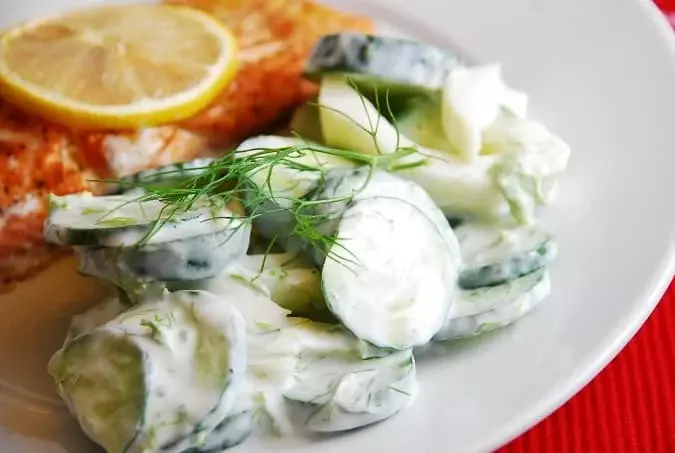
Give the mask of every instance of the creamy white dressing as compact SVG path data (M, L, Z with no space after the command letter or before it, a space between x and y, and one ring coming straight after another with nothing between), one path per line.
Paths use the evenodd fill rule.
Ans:
M547 234L543 232L537 227L529 226L518 228L497 227L489 224L469 224L460 227L455 230L460 243L464 267L474 267L503 261L505 257L509 257L520 252L533 249L545 241L550 240Z
M512 323L532 309L551 292L546 266L557 250L550 238L533 227L535 207L553 200L557 176L566 169L570 147L539 123L527 119L528 96L505 85L498 65L451 70L440 92L439 122L427 131L439 129L439 143L450 143L443 151L417 145L381 116L376 107L340 78L325 77L321 84L318 113L325 145L368 154L389 154L406 147L417 150L389 169L397 175L365 168L327 154L309 152L289 157L296 163L329 170L320 174L279 166L270 174L265 167L247 175L262 192L272 189L274 197L262 209L290 208L292 201L311 192L311 201L340 200L317 206L315 214L324 218L319 229L340 239L328 259L317 249L307 254L314 262L289 253L264 256L243 256L248 241L236 241L239 246L218 250L211 241L185 250L184 245L194 238L216 237L220 231L239 231L244 238L250 229L227 211L200 205L179 222L168 223L148 238L147 245L181 259L162 259L161 254L141 264L154 269L135 306L129 309L114 298L74 320L62 349L53 356L50 366L61 395L88 435L110 451L144 452L224 449L243 441L252 430L259 436L345 431L381 421L410 405L418 393L412 347L474 335ZM136 226L102 236L100 257L81 248L81 262L119 285L119 272L136 277L139 257L118 252L146 237L147 228L165 206L158 202L125 204L107 219ZM55 205L47 234L73 234L71 230L100 228L100 199L74 196L74 205ZM198 282L186 272L170 283L152 279L153 272L162 280L194 250L201 257L230 253L218 266L223 274ZM241 157L253 155L256 150L304 145L302 139L262 136L247 140L238 150ZM263 237L284 236L294 220L288 213L257 218ZM443 214L469 221L458 241ZM135 165L125 152L113 165L125 169ZM167 285L179 291L157 293Z
M366 347L340 326L313 322L303 318L288 318L289 312L276 304L262 292L236 276L243 266L235 266L218 278L205 282L204 288L209 292L177 292L161 301L148 301L126 312L123 305L112 299L74 319L63 350L55 355L50 366L53 371L66 360L70 345L87 335L100 339L75 371L83 372L92 367L98 370L96 374L124 383L105 349L107 331L118 332L133 342L154 365L146 370L155 370L144 379L155 393L161 388L162 398L145 394L145 426L159 426L158 431L152 430L152 440L158 445L171 439L184 437L189 425L172 423L167 417L183 412L183 399L190 399L187 414L203 413L202 408L211 407L219 397L208 390L195 369L194 343L200 332L189 316L192 310L199 309L199 319L210 325L230 313L236 313L246 334L245 351L232 366L234 372L245 362L245 378L221 405L220 417L237 405L248 404L257 435L294 435L310 430L331 431L349 429L378 421L411 404L417 389L413 363L401 373L387 378L389 370L400 369L395 364L412 360L410 351L392 356L391 360L371 359L371 363L363 362L362 357L373 357L374 349ZM336 397L322 403L339 406L342 414L333 421L313 418L311 423L305 423L312 410L304 405L292 405L289 399L296 398L298 382L307 379L324 392L335 383L342 382L334 389ZM84 430L96 441L106 441L109 436L118 441L111 433L101 434L106 428L106 421L93 415L94 408L83 405L85 401L92 403L100 400L96 389L75 389L61 392L65 400L72 401L74 395L79 395L79 405L72 407L73 412L98 427ZM358 382L365 378L349 375L363 368L373 369L371 379L381 383L375 406L362 407L365 396L359 396ZM145 321L154 322L161 330L161 344L156 340ZM166 299L182 297L193 303L185 314L180 308L181 301ZM228 336L237 334L222 327L218 330ZM382 371L378 371L372 360L382 362ZM344 382L335 381L342 373L347 377ZM199 417L184 420L188 424ZM209 354L218 354L213 348Z
M421 155L429 159L425 166L395 171L396 174L418 184L424 188L438 206L445 214L465 217L492 220L502 218L509 215L510 209L508 204L490 174L490 169L494 167L498 159L491 156L479 156L471 165L467 165L446 154L429 149L420 150Z
M77 247L76 251L80 261L80 270L87 275L107 279L123 286L124 280L139 281L191 281L211 278L221 273L222 269L243 255L249 246L250 234L250 225L238 220L233 220L225 229L207 234L187 235L182 238L163 242L152 241L140 247L117 248L107 247ZM183 229L189 231L189 226Z
M312 314L326 309L321 287L321 276L319 270L307 263L303 263L297 259L297 255L289 254L280 254L276 255L263 255L251 256L232 265L229 271L231 275L244 281L273 301L278 305L296 315Z
M300 318L288 318L289 312L278 306L262 293L236 277L232 277L229 270L227 274L208 283L207 288L222 297L233 301L243 315L247 328L247 357L248 361L247 380L253 394L255 421L260 433L288 435L308 430L298 413L306 415L307 410L289 405L287 399L293 396L293 389L298 377L297 373L315 373L313 380L315 385L324 386L329 384L321 377L326 367L333 367L333 373L343 374L367 365L359 357L363 349L360 341L338 325L323 324ZM402 408L400 403L394 402L388 416ZM355 357L346 362L339 357ZM309 357L315 359L306 364ZM335 359L339 365L335 369ZM337 425L331 430L339 430ZM235 274L240 270L233 268Z
M72 195L50 197L51 208L45 234L49 240L58 243L72 239L78 245L77 236L82 233L93 234L100 236L94 245L110 247L125 247L137 245L142 239L145 244L164 243L203 235L228 229L233 230L241 228L244 224L239 216L225 207L212 205L207 200L200 200L187 212L178 211L155 199L143 200L137 195L126 195L99 197L86 193ZM154 227L158 219L165 219L169 221L159 223L159 228Z
M492 220L501 220L511 217L520 223L533 223L535 206L551 202L555 193L555 178L566 168L569 155L569 146L538 123L525 119L527 112L527 96L504 85L497 64L479 68L459 68L449 73L441 104L445 126L438 134L444 134L454 148L455 154L418 146L379 114L375 106L342 80L327 78L322 82L319 103L327 107L320 109L320 118L326 144L368 154L391 153L402 148L415 148L419 152L404 158L399 162L403 168L393 170L396 174L412 181L424 188L446 215Z
M527 118L529 105L529 98L527 94L507 86L506 85L503 95L502 102L502 106L516 116L524 119Z
M321 176L323 169L327 170L333 168L348 168L356 165L351 161L324 153L313 152L311 146L318 146L300 138L264 135L248 139L238 146L235 156L239 158L254 155L262 150L273 149L293 148L298 149L286 158L288 162L304 166L306 170L299 170L281 162L273 168L261 166L247 175L263 192L273 187L274 202L282 208L287 208L291 206L293 200L303 196L314 186Z
M163 243L207 234L228 229L233 230L244 227L243 222L232 212L223 208L206 207L183 214L179 214L172 222L165 223L144 241L149 244ZM147 231L128 229L106 239L102 244L109 247L116 247L134 245L147 237Z
M445 341L472 336L511 324L531 311L541 302L548 297L551 291L550 278L547 271L540 271L517 280L508 285L470 291L462 291L457 301L456 309L446 320L443 326L435 336L436 341Z
M159 450L180 452L186 448L182 439L190 436L196 426L200 426L201 435L206 439L214 428L228 416L235 403L245 391L246 343L243 319L227 300L205 292L174 292L156 300L150 300L125 312L114 314L114 303L95 311L90 319L79 317L65 346L50 361L50 371L57 381L59 391L73 413L77 415L88 435L111 451L145 452ZM121 413L117 407L126 409Z
M478 156L482 147L482 132L498 118L505 95L506 88L501 76L501 68L498 64L478 67L460 67L449 73L442 91L442 110L441 114L443 127L451 144L463 159L470 162Z
M440 327L440 321L450 309L454 287L451 283L456 279L455 257L449 251L443 237L424 213L411 204L394 198L373 198L358 202L346 212L341 222L338 237L342 244L347 244L350 255L342 256L338 248L333 258L328 258L323 268L323 286L327 301L331 309L351 331L359 337L378 346L402 349L427 343Z

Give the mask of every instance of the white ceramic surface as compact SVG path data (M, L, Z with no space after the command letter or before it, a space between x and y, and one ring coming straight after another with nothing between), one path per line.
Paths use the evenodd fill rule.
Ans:
M675 255L675 122L675 37L649 0L333 0L337 4L368 13L414 36L454 47L477 62L503 61L508 82L532 95L532 116L541 119L573 146L573 158L556 205L545 213L545 221L558 235L562 253L552 269L554 294L539 310L515 326L477 340L434 351L420 360L422 392L414 407L384 424L347 435L310 442L277 443L270 451L312 452L319 442L322 453L369 451L436 453L487 452L509 440L558 407L590 379L621 349L651 311L672 275ZM0 443L3 453L95 452L55 398L45 367L48 355L59 346L68 317L96 299L99 289L75 275L73 260L66 260L8 295L0 296ZM106 0L6 0L0 25L56 10ZM247 443L236 452L257 453L273 446Z

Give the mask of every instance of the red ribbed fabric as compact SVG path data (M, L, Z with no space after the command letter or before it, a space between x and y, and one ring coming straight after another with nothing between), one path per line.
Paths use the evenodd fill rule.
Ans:
M627 347L586 387L563 407L519 438L500 450L499 453L675 453L675 279L666 294L652 315Z

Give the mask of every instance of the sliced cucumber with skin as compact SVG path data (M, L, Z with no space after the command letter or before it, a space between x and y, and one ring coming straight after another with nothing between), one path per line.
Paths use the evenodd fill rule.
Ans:
M557 244L551 234L535 226L529 226L517 228L502 228L498 226L472 223L466 223L454 229L460 245L463 263L458 282L460 287L464 289L471 289L498 285L521 277L544 267L554 259L558 250Z
M304 171L281 162L273 166L262 166L246 176L254 187L255 197L266 197L265 202L257 202L247 213L254 216L254 227L264 237L275 240L280 246L288 251L297 251L297 247L290 238L293 228L294 217L291 211L295 202L313 189L325 170L333 168L350 168L356 166L353 162L333 155L316 151L326 147L299 138L275 136L258 136L245 141L236 149L235 156L248 156L260 149L278 149L297 148L298 152L288 156L288 161L312 168Z
M443 119L443 108L440 96L418 96L407 100L404 106L397 114L394 122L400 133L409 138L414 142L425 147L450 153L456 153L457 149L450 141L444 128ZM527 95L506 87L502 110L502 115L517 116L524 119L527 109ZM494 143L492 137L497 135L489 128L482 134L484 153L491 147L490 151L500 152L500 143Z
M308 78L316 81L328 75L346 76L365 92L375 88L381 93L387 91L394 95L411 95L436 91L440 89L448 74L455 68L462 65L457 55L449 51L432 45L410 40L390 37L376 36L354 33L343 33L324 36L319 40L306 62L303 73Z
M312 199L330 202L317 204L317 213L327 218L322 226L324 234L335 235L337 243L328 250L328 254L314 253L315 258L322 266L322 287L328 308L359 338L382 348L405 349L428 342L440 327L452 304L460 257L458 245L454 234L442 214L423 190L415 185L382 171L369 175L369 169L359 169L351 171L335 171L327 175L325 185L314 194Z
M272 192L270 196L276 204L283 208L291 207L293 201L308 193L322 176L323 171L334 168L350 168L356 165L351 161L320 150L331 151L327 147L299 138L268 135L263 135L251 138L241 143L235 152L235 158L242 157L248 157L261 150L281 150L295 149L296 151L286 157L285 161L279 161L272 164L262 165L245 176L257 187L260 192ZM302 167L293 168L294 164Z
M213 205L208 199L196 200L188 210L179 210L156 199L143 199L136 195L116 195L96 197L86 193L52 198L50 212L45 224L45 237L48 242L60 245L116 247L128 247L143 244L161 243L226 229L232 221L231 216L224 218L219 215L226 208Z
M416 379L414 359L411 350L406 350L382 357L365 360L343 355L330 356L307 353L302 355L296 366L296 371L286 383L283 392L284 397L289 401L297 404L295 408L302 411L305 429L311 432L337 432L351 430L379 422L392 416L412 403L416 397L418 384Z
M498 159L493 156L488 156L470 165L455 159L447 153L427 148L418 147L419 153L408 156L400 161L401 168L392 171L397 175L414 182L423 187L446 215L470 218L482 218L493 219L509 214L509 206L499 189L492 179L490 171ZM342 81L327 78L322 81L320 92L321 116L322 130L327 145L351 150L367 154L391 154L401 147L416 147L415 143L408 138L378 113L374 106Z
M224 268L244 255L249 245L250 225L243 220L233 218L225 223L214 220L213 231L190 235L189 227L183 228L185 236L161 242L156 241L138 246L126 247L80 247L76 248L80 261L80 269L84 274L114 281L123 278L133 278L141 280L170 281L190 281L211 278L221 273ZM220 217L233 216L230 211L224 210L214 214ZM204 223L204 219L198 218L193 220L185 220L184 223ZM156 234L162 234L161 227Z
M444 215L421 186L384 171L380 170L372 170L368 167L360 167L353 169L335 169L327 172L322 183L310 196L311 200L323 200L314 209L318 214L322 215L324 220L319 228L330 235L336 231L344 213L350 206L359 201L374 198L392 198L407 201L420 209L437 228L442 236L455 264L460 265L460 249L457 240ZM314 259L317 265L323 265L326 256L314 253Z
M213 158L198 158L190 161L175 163L147 170L144 170L128 176L122 177L119 182L114 184L108 192L110 194L121 194L136 189L139 184L146 185L151 185L154 187L174 187L186 182L202 174L209 169L211 164L217 160Z
M322 82L320 92L322 130L327 145L368 154L391 154L402 147L417 149L418 152L400 159L391 169L396 175L415 182L425 189L447 216L464 218L468 220L501 221L514 220L520 224L532 223L535 206L548 202L557 177L566 167L569 154L569 147L536 123L518 118L514 115L502 115L485 133L485 144L496 150L504 143L504 152L497 151L479 155L470 164L455 158L448 153L417 145L378 113L372 104L347 84L327 77Z
M165 205L157 200L140 201L139 195L128 195L94 196L88 193L61 196L50 196L50 212L45 224L45 240L58 245L99 245L129 232L149 232L160 217Z
M165 293L164 299L146 302L70 340L50 359L49 370L57 384L58 391L89 437L109 451L153 451L182 452L223 439L222 421L238 414L245 394L246 350L244 322L239 313L228 301L208 293L188 292ZM176 443L176 439L191 439L186 443Z
M438 333L434 337L434 341L445 341L472 336L512 324L531 311L550 294L551 287L548 272L544 269L535 272L502 285L471 290L464 290L459 293L456 305L454 310Z
M235 402L228 415L205 437L202 431L197 430L182 439L172 441L162 446L162 452L189 453L220 453L245 441L253 433L253 407L250 394L246 391L242 391L240 396Z
M248 256L234 264L228 271L229 274L245 280L253 287L262 292L278 305L288 310L295 315L310 315L327 310L321 289L321 279L319 270L311 263L297 254L286 253L278 254Z
M349 373L359 369L370 368L369 364L381 363L375 360L363 360L388 357L393 351L379 349L361 341L340 325L317 322L297 317L287 317L288 313L259 291L227 273L207 285L209 290L232 302L243 316L247 330L247 359L248 363L247 378L253 394L256 431L272 431L277 434L290 434L300 428L305 431L306 420L317 407L295 402L283 396L286 388L292 387L293 377L298 372L309 379L322 380L312 383L311 389L322 388L330 383L331 376L326 373L326 368L341 373ZM352 414L357 419L354 423L362 425L370 423L368 414ZM303 368L315 362L325 366L308 370ZM389 367L383 365L379 369L386 373Z

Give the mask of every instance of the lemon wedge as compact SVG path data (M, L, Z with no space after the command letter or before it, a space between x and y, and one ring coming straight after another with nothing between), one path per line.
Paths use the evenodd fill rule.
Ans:
M189 7L166 5L128 5L92 8L66 13L56 17L26 22L4 32L0 37L0 95L23 109L51 120L71 127L117 129L148 127L184 120L194 115L207 106L225 87L233 77L237 67L236 42L231 32L212 16Z

